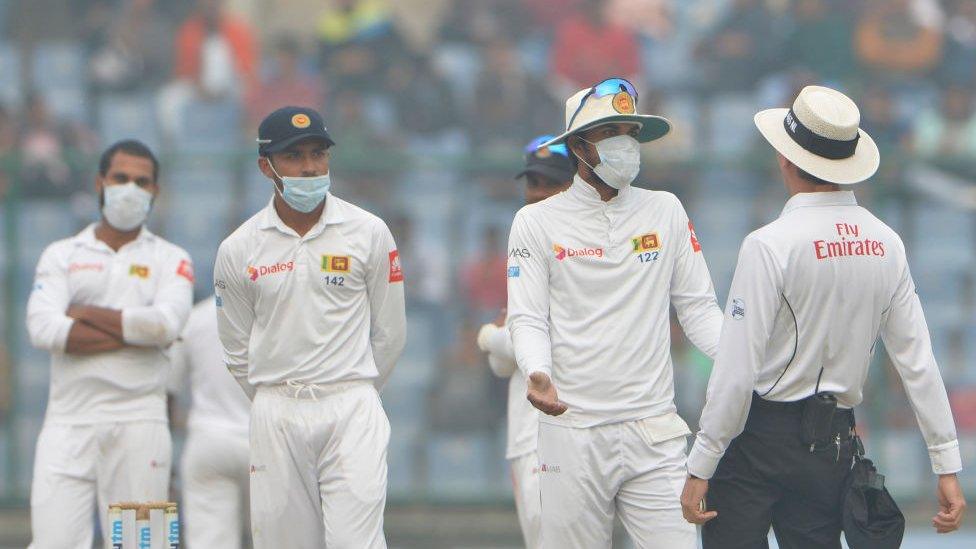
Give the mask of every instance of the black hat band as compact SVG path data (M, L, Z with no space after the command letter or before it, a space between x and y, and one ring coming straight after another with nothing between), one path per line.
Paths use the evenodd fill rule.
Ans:
M860 132L851 140L845 141L826 138L815 133L800 122L791 108L784 120L784 128L792 139L805 150L824 158L835 160L851 158L855 153L860 136Z

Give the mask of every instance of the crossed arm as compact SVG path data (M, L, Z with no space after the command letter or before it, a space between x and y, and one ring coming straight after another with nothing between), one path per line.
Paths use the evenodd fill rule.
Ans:
M123 341L122 328L122 315L121 310L85 305L70 305L65 315L75 320L69 332L65 350L69 354L88 355L119 349L128 345Z

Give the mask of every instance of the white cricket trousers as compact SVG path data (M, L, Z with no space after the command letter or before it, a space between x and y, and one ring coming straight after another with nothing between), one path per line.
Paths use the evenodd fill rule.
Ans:
M542 547L540 540L541 516L541 501L538 469L539 461L538 454L534 451L509 460L510 466L517 514L524 540L527 549L538 549Z
M47 423L43 426L37 442L31 491L31 522L32 536L31 549L91 549L94 535L92 517L97 505L102 533L107 548L111 543L107 513L109 503L162 501L167 499L171 465L171 439L168 425L161 421L135 421L129 422L71 425Z
M236 433L214 427L191 427L188 435L181 463L183 479L183 507L182 518L187 549L242 549L243 545L243 534L247 528L249 511L248 497L249 485L249 441L246 433Z
M363 381L300 387L290 385L260 386L252 404L250 430L251 465L250 474L252 536L255 549L381 549L386 547L383 522L387 483L387 452L391 427L372 383Z
M541 423L539 429L539 471L542 499L542 546L547 549L602 549L611 547L614 518L617 513L637 549L697 549L697 536L695 526L685 521L681 513L680 496L686 476L686 438L684 434L676 436L674 428L662 428L661 417L583 428L574 428Z

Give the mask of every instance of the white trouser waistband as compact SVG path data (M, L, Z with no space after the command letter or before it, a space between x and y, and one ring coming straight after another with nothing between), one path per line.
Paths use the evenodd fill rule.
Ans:
M323 384L306 383L289 379L286 383L271 385L260 385L256 388L258 393L266 393L290 397L316 400L332 395L340 393L359 387L372 385L371 380L357 380Z

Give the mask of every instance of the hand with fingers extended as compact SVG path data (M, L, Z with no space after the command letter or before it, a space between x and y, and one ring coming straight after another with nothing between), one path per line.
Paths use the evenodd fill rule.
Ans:
M557 416L563 413L567 410L567 406L563 402L559 401L556 389L551 381L549 376L541 372L534 372L529 376L527 398L534 407L549 415Z
M962 524L966 503L956 474L939 475L938 488L938 495L940 510L932 520L933 527L941 534L947 533L957 530Z
M688 522L699 525L703 524L717 516L717 511L707 511L705 504L705 496L708 490L708 480L699 478L689 475L686 480L680 500L683 516Z

